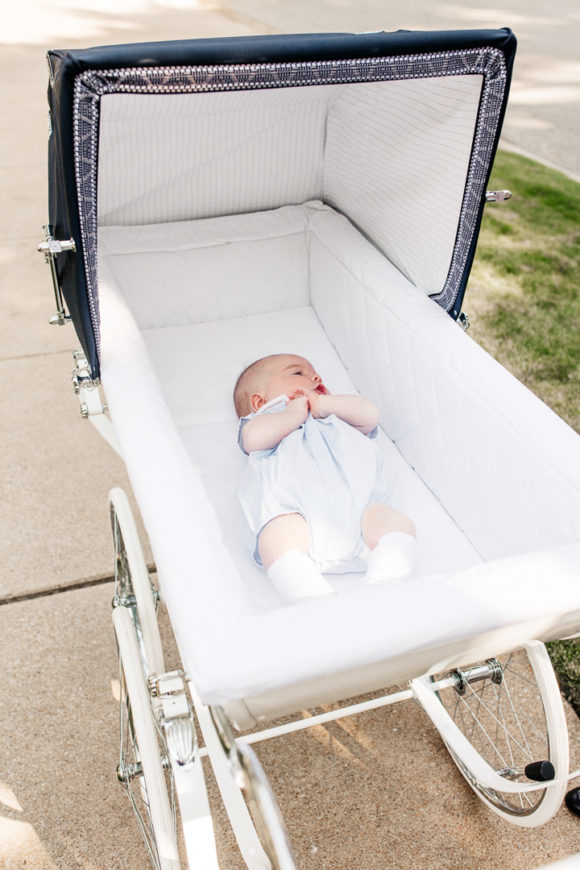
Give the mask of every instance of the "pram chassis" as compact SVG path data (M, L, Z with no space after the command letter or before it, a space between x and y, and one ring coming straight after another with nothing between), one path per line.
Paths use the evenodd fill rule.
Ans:
M254 743L342 717L412 699L417 700L437 728L459 770L480 798L502 818L525 828L541 824L551 818L561 804L568 780L568 748L566 726L558 685L544 645L535 639L541 627L532 620L513 627L504 648L501 633L479 638L476 649L485 651L470 664L458 653L421 676L412 676L404 689L237 737L224 704L205 704L191 678L179 670L167 671L156 615L159 594L152 584L127 499L117 488L109 496L115 554L115 592L113 618L120 659L121 748L117 776L129 794L153 865L164 869L182 866L176 822L178 808L189 866L218 867L202 759L209 757L242 856L248 867L288 870L297 866L278 806L252 747ZM50 226L40 247L51 267L58 311L54 323L68 322L63 290L84 348L75 355L74 384L84 415L120 454L122 450L99 391L98 301L95 286L95 265L87 248L96 244L96 215L87 207L70 217L71 235L84 241L73 268L69 257L59 271L58 255L70 256L77 248L76 241L57 242ZM461 211L473 234L458 257L452 293L448 285L438 301L457 320L474 250L482 205L474 194L474 203ZM64 182L64 189L80 191L79 200L96 184L92 133L83 139L85 151L76 160L77 176ZM109 86L105 53L94 50L95 76L85 76L85 109L89 114L95 101ZM493 112L494 131L488 143L479 181L488 176L505 106L501 98ZM130 76L135 70L135 47L130 47L122 65ZM541 716L531 735L525 734L529 710ZM324 64L336 51L333 41L322 39ZM433 36L443 54L449 49L450 35ZM496 639L507 657L489 656L489 647ZM483 199L501 201L508 198L507 192L489 192ZM275 51L284 55L289 50L281 41ZM195 718L205 745L198 746ZM525 713L520 717L514 708L521 700ZM138 91L142 84L129 83L128 92ZM83 288L77 297L71 289L77 282ZM301 47L296 55L297 69L303 60ZM159 48L160 56L167 62L167 48ZM84 176L79 168L84 160L89 169ZM242 40L233 49L246 53ZM499 43L499 36L486 34L485 38ZM246 87L231 80L227 88ZM208 48L200 48L205 65ZM171 69L160 67L170 79ZM403 44L408 37L396 35Z

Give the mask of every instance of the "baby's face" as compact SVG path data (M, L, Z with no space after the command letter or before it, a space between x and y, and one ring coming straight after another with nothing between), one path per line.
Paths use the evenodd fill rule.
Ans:
M264 404L283 394L290 399L295 398L299 391L313 390L322 394L329 394L327 389L309 361L299 356L291 355L279 355L264 362L264 369L261 373L261 389L258 393L263 401L257 403L255 399L256 393L250 398L255 411Z

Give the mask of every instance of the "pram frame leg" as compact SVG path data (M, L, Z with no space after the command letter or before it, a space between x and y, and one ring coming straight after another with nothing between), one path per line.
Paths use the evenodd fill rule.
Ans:
M178 800L188 862L191 868L204 868L204 870L219 870L213 824L209 803L201 756L197 753L193 762L185 767L180 767L170 756L177 798Z
M234 736L222 707L209 707L200 700L194 685L189 684L198 721L205 743L205 754L209 756L221 796L239 848L247 867L251 870L295 870L296 866L285 826L276 801L265 775L252 749ZM251 807L260 830L259 834L249 808ZM266 854L262 839L270 855Z

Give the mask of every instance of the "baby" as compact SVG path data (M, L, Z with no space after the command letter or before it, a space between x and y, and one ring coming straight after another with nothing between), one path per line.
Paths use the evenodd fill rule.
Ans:
M290 603L333 592L322 572L337 573L366 570L366 582L373 584L409 577L413 570L416 545L414 525L411 520L387 504L387 489L381 455L372 440L376 436L379 411L371 402L358 395L331 395L308 360L292 354L277 354L257 360L240 374L234 390L235 409L240 419L238 443L249 458L238 492L247 524L250 549L280 595Z

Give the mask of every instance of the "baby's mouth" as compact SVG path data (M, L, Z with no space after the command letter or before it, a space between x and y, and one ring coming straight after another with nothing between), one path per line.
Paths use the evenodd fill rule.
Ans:
M315 388L315 392L325 395L328 394L328 391L324 384L320 383Z

